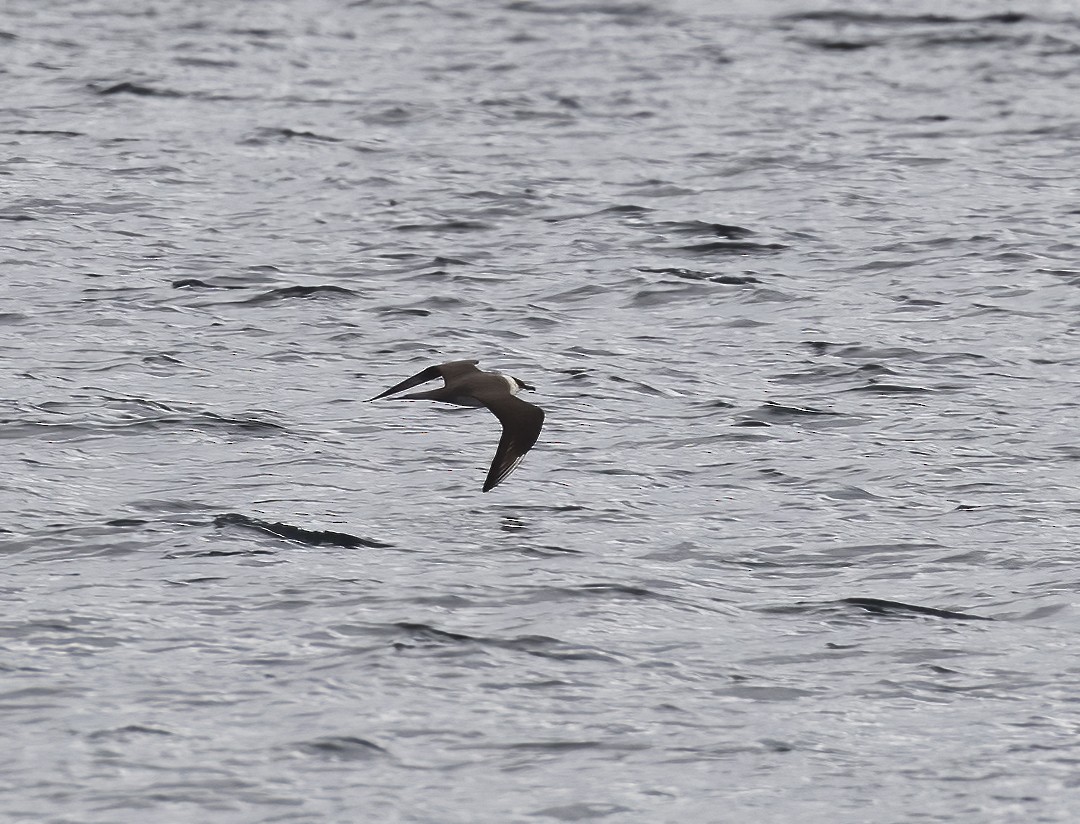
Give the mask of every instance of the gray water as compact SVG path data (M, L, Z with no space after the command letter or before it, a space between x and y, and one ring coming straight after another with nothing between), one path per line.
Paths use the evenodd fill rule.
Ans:
M1075 547L1080 521L1080 244L1080 18L1070 2L613 1L7 2L0 8L0 345L3 349L0 624L0 815L12 822L925 822L1073 822L1080 816L1080 581ZM487 412L363 400L432 364L463 357L524 379L548 418L537 447L496 491L479 492L499 434Z

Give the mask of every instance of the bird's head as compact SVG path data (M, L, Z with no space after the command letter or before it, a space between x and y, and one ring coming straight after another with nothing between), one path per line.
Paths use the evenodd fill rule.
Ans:
M535 387L513 376L512 379L517 385L518 389L524 389L526 390L535 391Z

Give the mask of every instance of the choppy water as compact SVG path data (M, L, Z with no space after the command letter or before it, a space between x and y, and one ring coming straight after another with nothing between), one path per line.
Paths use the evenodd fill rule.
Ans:
M17 822L958 822L1073 822L1080 813L1077 531L1080 527L1078 171L1080 20L1071 3L585 2L9 2L0 9L0 345L4 354L0 696L2 815ZM539 444L509 481L485 496L479 490L498 435L487 413L362 401L433 362L474 357L533 383L549 418Z

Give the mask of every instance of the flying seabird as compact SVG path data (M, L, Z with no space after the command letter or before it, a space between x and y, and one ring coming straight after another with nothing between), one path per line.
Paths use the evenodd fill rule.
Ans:
M484 406L498 418L503 428L502 436L483 487L484 492L491 490L508 476L519 464L538 439L544 420L544 411L538 407L514 396L522 389L535 390L532 386L519 379L494 372L483 372L476 367L478 360L465 360L445 363L428 368L370 399L374 401L440 378L445 382L443 388L401 396L392 400L431 400L463 406L476 407Z

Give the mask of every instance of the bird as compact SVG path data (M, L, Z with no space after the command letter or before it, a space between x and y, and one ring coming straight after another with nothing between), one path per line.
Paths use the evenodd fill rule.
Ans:
M382 399L418 385L442 378L445 386L433 390L403 395L391 400L431 400L463 406L485 407L498 418L502 426L502 435L482 489L487 493L510 475L537 441L546 415L542 409L515 396L522 390L536 391L534 387L517 378L495 372L486 372L477 368L478 360L459 360L431 366L370 399L369 402Z

